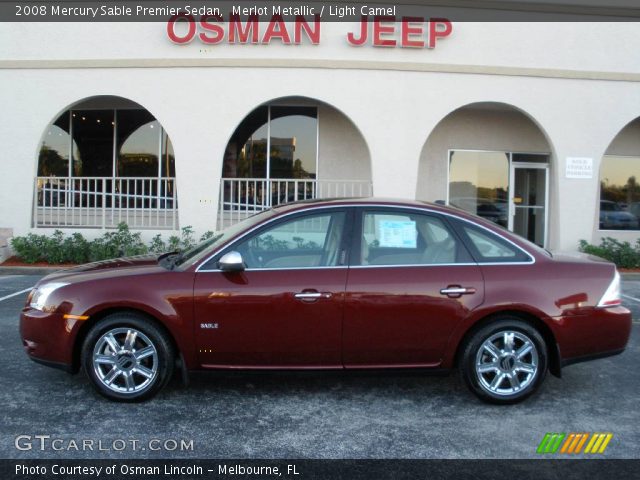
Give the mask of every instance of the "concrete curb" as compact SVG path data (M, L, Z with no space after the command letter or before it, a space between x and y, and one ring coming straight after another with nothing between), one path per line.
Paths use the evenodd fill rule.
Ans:
M623 280L640 280L640 272L636 273L637 272L620 272L620 275Z
M0 266L0 275L46 275L63 269L68 267L55 267L23 266Z

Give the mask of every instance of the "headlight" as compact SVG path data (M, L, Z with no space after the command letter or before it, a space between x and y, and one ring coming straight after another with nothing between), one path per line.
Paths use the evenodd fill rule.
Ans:
M31 297L29 305L32 308L43 311L47 305L47 301L49 296L57 289L68 284L66 283L57 283L55 282L42 285L35 289L30 296Z

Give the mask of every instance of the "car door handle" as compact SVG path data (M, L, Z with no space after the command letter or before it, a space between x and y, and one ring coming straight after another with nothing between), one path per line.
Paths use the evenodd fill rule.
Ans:
M449 286L448 287L440 290L441 295L446 295L453 298L456 298L462 295L468 294L472 294L476 293L476 289L473 287Z
M333 294L329 292L305 291L306 292L301 292L294 294L295 298L305 301L313 301L322 298L331 298Z

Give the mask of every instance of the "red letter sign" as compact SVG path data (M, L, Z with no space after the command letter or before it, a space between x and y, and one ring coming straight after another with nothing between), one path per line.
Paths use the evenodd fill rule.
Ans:
M236 29L238 32L239 43L244 44L248 42L249 34L252 34L251 43L255 44L259 43L258 36L259 33L258 28L259 28L258 24L259 20L257 15L249 15L245 29L242 28L242 24L238 15L231 15L229 29L229 43L236 43Z
M392 47L396 47L396 39L386 39L381 36L384 34L393 34L395 30L395 17L391 16L375 16L373 24L373 46ZM382 22L393 22L393 25L382 25Z
M205 44L216 44L221 43L224 39L224 29L219 25L215 23L210 23L209 19L214 22L222 22L223 20L221 16L217 15L207 15L201 17L200 26L201 24L202 29L210 32L213 34L210 36L205 32L201 32L199 35L201 42Z
M425 19L420 17L402 17L402 27L401 32L402 34L401 47L424 48L425 44L424 40L422 39L424 33L423 26ZM417 38L411 39L412 36L420 36ZM420 24L415 26L411 24Z
M367 41L368 31L368 16L361 16L361 26L360 37L358 40L352 32L347 33L347 41L352 45L357 46L361 46Z
M167 34L171 41L177 44L186 44L192 41L196 33L196 29L195 18L191 15L184 12L180 12L170 18L167 24ZM182 37L178 36L175 32L175 25L179 19L187 20L188 24L188 31L186 35Z
M442 38L446 37L450 35L452 31L452 26L450 21L446 19L440 18L431 18L429 24L429 29L428 48L435 48L437 38ZM438 27L445 27L442 29Z

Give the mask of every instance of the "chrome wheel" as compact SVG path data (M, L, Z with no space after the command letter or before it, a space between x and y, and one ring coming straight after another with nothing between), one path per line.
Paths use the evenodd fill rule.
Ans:
M517 394L532 384L535 380L539 370L539 357L536 345L527 335L515 330L504 330L493 334L483 342L477 352L475 360L475 371L479 385L485 390L492 394L505 397Z
M102 385L111 391L123 394L135 394L142 391L154 383L158 374L158 351L149 337L137 329L128 327L121 327L109 330L102 334L96 342L92 355L92 362L95 375Z

